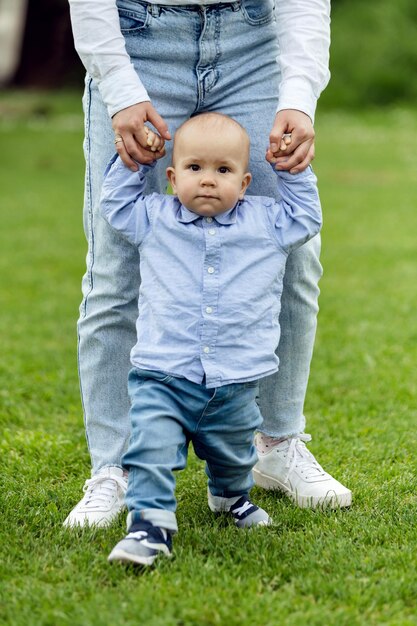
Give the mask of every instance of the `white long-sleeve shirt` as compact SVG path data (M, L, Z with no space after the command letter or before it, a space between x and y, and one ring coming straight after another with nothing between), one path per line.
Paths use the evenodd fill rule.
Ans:
M277 0L275 8L278 40L280 51L278 59L282 74L277 111L285 109L295 109L304 111L313 121L318 97L329 81L330 11L330 0ZM126 51L124 38L120 30L116 0L69 0L75 47L86 69L97 84L110 116L127 107L151 99L136 72ZM190 4L189 0L148 0L156 4L183 5ZM214 0L193 0L194 4L216 4Z

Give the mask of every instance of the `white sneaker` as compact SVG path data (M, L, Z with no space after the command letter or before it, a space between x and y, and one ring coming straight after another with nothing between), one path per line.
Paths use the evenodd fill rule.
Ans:
M124 507L124 498L127 487L127 478L123 475L123 470L117 467L105 467L100 470L90 479L86 480L83 489L85 495L70 513L63 523L66 527L89 526L93 526L103 527L112 523Z
M351 505L352 497L351 491L336 480L322 468L304 444L312 439L309 435L303 434L278 441L258 433L255 438L258 455L258 461L253 470L255 484L266 489L274 489L282 491L287 495L301 508L327 507L332 508L347 507Z

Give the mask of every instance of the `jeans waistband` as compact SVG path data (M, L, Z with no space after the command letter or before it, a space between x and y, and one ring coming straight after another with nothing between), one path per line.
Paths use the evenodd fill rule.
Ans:
M147 5L147 9L150 14L155 17L159 16L161 10L168 8L182 10L180 9L185 9L194 11L198 11L214 9L219 10L228 10L239 11L241 4L241 0L237 0L230 2L221 2L213 4L186 4L182 5L164 4L156 4L148 2L145 0L140 0L141 4Z

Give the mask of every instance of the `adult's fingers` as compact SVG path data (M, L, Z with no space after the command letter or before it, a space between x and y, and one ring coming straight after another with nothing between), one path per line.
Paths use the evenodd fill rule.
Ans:
M311 120L308 115L300 111L291 109L286 109L280 111L276 114L269 138L270 142L269 149L276 157L285 156L289 156L298 149L299 146L305 142L314 141L314 128ZM291 134L291 142L286 141L285 138Z
M158 125L167 138L171 138L167 127L162 117L158 114L149 101L146 101L123 109L113 116L112 123L115 134L115 140L120 137L123 141L118 141L115 145L118 153L125 164L132 169L137 169L136 162L147 164L156 158L159 158L165 154L163 145L158 140L157 150L153 152L147 142L148 136L148 130L145 126L145 122L149 121Z
M169 131L168 127L165 121L153 107L151 107L148 112L147 117L148 121L153 125L158 132L161 137L165 140L171 140L171 135Z
M281 170L288 171L292 174L299 173L307 168L315 157L315 151L314 142L308 141L302 144L289 156L275 158L272 162L275 162L276 169Z
M125 165L133 171L137 171L138 167L137 162L144 164L148 164L155 160L165 155L165 147L153 152L150 149L144 148L135 142L128 142L129 148L126 147L124 140L115 143L116 150Z

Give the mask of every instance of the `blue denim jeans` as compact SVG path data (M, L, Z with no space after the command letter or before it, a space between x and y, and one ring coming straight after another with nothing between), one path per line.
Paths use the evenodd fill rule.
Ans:
M121 27L125 37L127 50L149 93L155 108L165 119L172 134L187 117L208 110L223 112L238 120L248 131L252 143L250 165L254 180L248 192L253 194L277 196L274 177L264 157L275 115L280 79L279 67L276 61L278 50L272 0L243 0L229 4L210 5L203 10L192 5L184 7L150 5L140 0L118 0ZM114 151L112 125L95 83L87 76L83 102L85 114L85 151L86 165L84 225L88 242L87 269L82 282L83 296L78 327L80 383L87 437L94 473L102 467L112 465L120 466L130 433L129 406L126 382L130 367L129 352L135 341L135 324L140 277L137 268L137 250L112 229L99 214L99 197L104 170ZM273 436L284 436L302 432L304 428L303 407L316 328L318 283L321 273L319 258L320 239L316 237L290 255L285 273L280 320L282 332L278 353L281 363L280 373L261 382L259 403L264 420L262 431ZM148 191L166 189L165 170L171 159L169 144L168 154L157 166Z
M256 450L253 443L254 431L263 423L256 401L258 381L221 386L214 389L155 371L132 369L129 375L129 394L131 401L131 435L128 449L123 458L123 466L129 473L126 503L129 510L155 524L173 531L177 531L175 513L176 508L174 471L183 469L186 465L189 442L191 441L198 457L205 461L209 489L213 495L229 498L248 494L253 484L251 471L257 460Z

